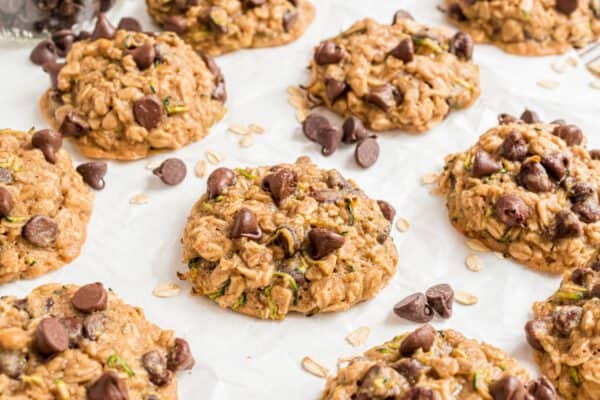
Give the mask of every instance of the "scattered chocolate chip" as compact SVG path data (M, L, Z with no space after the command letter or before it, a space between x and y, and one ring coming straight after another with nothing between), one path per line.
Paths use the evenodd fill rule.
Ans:
M519 122L519 119L511 115L504 113L500 114L499 113L498 120L499 124L501 125L505 125Z
M75 169L82 177L85 183L95 190L102 190L105 186L104 176L106 175L107 169L107 162L89 162L80 165Z
M557 0L556 3L556 9L560 12L567 15L571 15L575 10L577 10L579 4L579 0Z
M69 337L66 330L58 318L50 317L41 320L36 330L35 337L35 342L37 350L44 356L48 356L65 351L68 347L69 343Z
M4 187L0 186L0 218L8 217L10 213L14 206L14 200L10 192Z
M578 203L583 202L590 198L594 201L598 200L597 199L597 195L596 190L590 183L584 182L578 182L571 187L568 191L568 196L570 200L574 203Z
M588 199L588 200L574 204L571 209L586 223L594 223L600 220L600 208L597 201L593 199Z
M21 376L24 371L27 361L25 355L22 351L16 350L7 350L0 349L0 373L4 374L13 379L17 379Z
M331 104L333 103L342 97L348 90L348 86L345 82L341 81L331 78L327 78L325 81L327 98Z
M325 41L320 44L316 49L314 54L314 58L315 62L319 65L335 64L340 62L344 56L344 49L338 45L334 42L330 41Z
M298 18L298 12L289 10L284 13L283 18L283 24L284 30L285 32L289 32L292 30L296 23Z
M142 355L142 364L149 376L151 382L158 386L162 386L169 383L173 377L173 372L167 368L167 361L163 355L157 350L153 350Z
M1 167L0 168L0 183L5 183L9 184L13 182L13 177L12 173L9 169Z
M94 383L87 388L86 392L87 396L87 400L128 400L129 396L126 383L122 380L119 377L114 371L106 371Z
M51 129L45 129L35 132L31 141L33 147L39 149L43 154L46 160L47 161L53 164L57 161L56 154L60 149L62 145L62 135L61 133Z
M165 184L170 185L177 185L183 181L187 173L187 169L185 163L181 160L177 158L170 158L163 161L160 166L153 170L153 174L160 178Z
M474 44L473 40L470 35L464 32L460 31L453 36L450 42L450 52L455 55L460 59L467 60L471 60L473 55Z
M137 123L148 130L151 130L155 128L159 125L164 113L163 105L159 100L152 96L145 96L135 101L133 108L134 117Z
M527 155L528 151L528 143L520 132L516 131L511 131L504 140L501 146L501 153L503 157L509 160L514 161L520 161L524 160Z
M82 119L75 111L70 111L64 118L62 123L59 129L63 136L79 138L79 137L87 135L89 132L90 128L87 122Z
M262 183L262 186L265 191L269 191L275 203L278 204L290 196L295 193L297 185L297 178L293 171L286 168L282 168L265 177Z
M183 16L177 15L171 15L166 18L163 22L163 29L166 31L170 31L175 33L180 36L184 35L188 30L187 22Z
M194 366L195 362L190 349L188 342L185 340L180 338L176 338L175 342L173 347L169 349L168 362L168 368L173 371L189 370Z
M533 110L526 109L522 114L520 117L521 121L522 121L529 124L535 124L541 122L541 120L536 112L532 111Z
M342 195L339 191L330 189L324 189L320 190L316 190L311 192L311 196L320 203L334 203L342 199Z
M452 314L453 303L454 299L454 292L451 286L447 284L439 284L428 288L425 294L428 303L431 308L435 311L443 318L450 318Z
M65 65L65 63L59 63L51 60L45 63L42 67L43 71L49 75L52 87L56 89L58 86L58 76L60 72Z
M342 140L343 134L341 130L330 126L319 130L317 137L317 141L322 147L321 151L323 155L328 156L333 154L337 149Z
M568 306L563 306L556 309L552 316L555 329L561 334L565 336L569 335L570 332L579 325L582 315L582 307L576 306L566 305Z
M108 296L107 292L104 288L103 284L97 281L96 283L88 284L81 287L76 291L71 300L72 306L79 311L86 313L90 313L96 311L101 311L105 310L107 306Z
M115 33L115 29L108 19L104 13L98 13L97 19L95 27L92 33L90 38L91 40L106 39L112 39Z
M561 210L556 214L555 231L555 236L557 239L578 237L582 235L583 231L582 227L576 214L569 210Z
M524 400L528 398L526 389L520 380L516 376L506 374L499 379L493 382L489 386L489 390L490 394L494 400L511 400L522 399Z
M395 48L390 51L390 55L406 63L411 62L414 58L414 47L413 42L411 38L406 38L402 40Z
M303 121L302 126L303 132L306 137L312 141L317 141L318 135L320 130L332 127L331 126L330 121L324 116L320 114L316 113L312 113L307 116L307 118Z
M238 239L245 237L254 240L259 240L262 236L262 231L254 214L250 209L244 207L239 210L235 216L231 233L231 239Z
M312 252L312 258L316 260L322 259L343 246L345 240L343 236L335 232L322 228L312 228L308 234Z
M403 19L414 20L413 16L408 12L404 10L400 9L394 13L392 24L393 25L394 25L399 21Z
M552 178L560 182L566 177L569 166L569 159L567 155L563 153L559 152L554 152L546 155L542 158L541 162L543 166Z
M123 17L119 22L117 28L117 29L121 30L125 30L135 32L139 32L143 31L141 25L138 20L132 17Z
M35 246L42 247L49 247L54 243L58 234L58 227L55 221L48 217L39 215L31 218L22 228L22 236Z
M545 351L539 339L546 334L547 328L545 321L535 319L527 322L525 326L525 330L526 336L527 341L532 348L539 351Z
M532 395L534 400L559 400L559 397L555 388L553 384L544 376L540 376L537 380L532 380L525 386L531 396Z
M54 32L51 37L53 42L55 45L56 51L59 57L66 57L76 39L76 35L72 30L68 29L61 29L61 30Z
M35 64L41 66L50 62L55 62L57 58L57 50L55 44L50 40L43 40L35 46L30 55L30 61Z
M365 101L379 108L384 111L388 111L396 105L396 99L398 91L395 87L389 84L385 84L377 86L370 89L370 91L365 97Z
M395 209L389 202L382 200L378 200L377 202L380 209L385 218L389 221L392 222L396 214L396 210Z
M409 382L414 383L424 368L423 364L415 359L410 358L406 359L403 359L391 365L391 367L407 379Z
M395 314L402 318L406 319L410 321L422 323L431 321L433 318L433 310L427 302L426 296L422 293L414 293L414 294L407 296L395 305L393 310Z
M69 341L69 348L77 348L82 337L83 325L80 319L76 317L66 317L60 319L60 321L64 327L67 332Z
M460 21L464 21L467 19L461 7L458 3L452 3L447 9L446 11L448 15L451 19L454 19Z
M574 125L559 125L553 130L553 134L563 139L568 146L580 145L584 142L584 137L583 133L580 128Z
M359 142L356 147L355 152L355 159L358 165L364 168L368 168L372 166L378 159L380 150L379 145L375 137L367 137Z
M478 150L475 154L473 159L473 163L471 171L471 175L474 177L479 178L490 175L497 172L502 168L501 164L494 159L490 154L483 150Z
M102 313L92 313L85 318L83 322L83 336L92 341L96 341L102 333L104 329L104 322L105 318Z
M409 334L402 342L399 349L400 354L405 357L411 357L420 347L423 352L428 352L431 348L435 340L436 333L432 325L426 324Z
M495 216L503 223L510 227L524 227L529 217L529 208L521 198L514 194L507 194L500 197L496 202L494 208Z
M516 178L518 184L530 191L538 193L548 192L552 190L553 185L545 169L540 162L530 160L524 162L519 173Z
M127 53L132 56L137 66L140 70L144 70L152 66L156 58L156 52L155 47L151 44L145 44L141 46L133 49L128 50Z
M343 142L349 144L355 143L360 141L368 137L368 133L361 120L353 116L346 119L343 124L342 128L343 132Z
M207 182L207 195L209 200L213 199L222 194L223 194L226 188L235 184L236 180L235 176L233 171L229 169L224 167L220 167L212 172L209 176Z
M589 153L590 157L594 160L600 160L600 149L593 149L589 151Z
M587 286L588 281L594 277L594 271L590 268L576 268L571 272L570 280L577 285L582 286Z

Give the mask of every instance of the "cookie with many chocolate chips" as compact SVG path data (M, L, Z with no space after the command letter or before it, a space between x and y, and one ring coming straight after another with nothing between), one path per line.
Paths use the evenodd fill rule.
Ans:
M472 61L473 43L469 36L460 32L454 34L443 28L432 28L409 19L397 17L392 25L382 24L370 19L361 20L334 38L323 41L316 47L310 65L312 74L307 89L310 98L341 115L358 117L370 130L379 131L399 129L411 132L427 131L447 117L451 110L468 108L480 95L479 68Z
M101 15L91 38L74 43L68 54L64 65L59 64L45 65L55 83L42 97L41 108L54 127L73 140L81 152L88 157L127 160L143 158L156 151L174 150L201 139L209 133L210 127L221 119L225 112L226 91L223 75L214 61L210 57L197 55L193 49L172 33L152 34L114 29L106 19Z
M196 49L212 55L218 55L246 48L255 48L280 46L297 40L313 21L315 12L314 7L308 0L146 0L150 16L166 30L175 32Z
M503 351L486 343L467 338L455 330L435 330L431 325L426 324L412 332L399 335L382 345L370 349L361 356L346 358L342 364L338 364L338 373L328 379L322 400L370 399L433 400L442 399L475 400L489 399L500 400L558 400L555 390L545 377L535 380L531 380L528 373L518 362Z
M24 132L2 129L0 133L0 283L23 278L33 278L63 266L77 257L86 238L87 225L92 211L94 196L74 168L68 151L62 149L62 134L49 128L34 132Z
M490 0L486 1L470 0L445 0L446 14L451 21L470 34L477 43L491 43L510 53L533 56L556 54L561 54L572 48L581 48L594 41L600 36L600 3L596 0Z
M222 307L259 318L279 320L291 312L312 315L321 312L345 311L356 304L374 297L389 281L395 272L398 256L390 234L391 224L376 201L367 197L353 181L344 179L337 170L322 170L302 156L293 164L230 170L226 168L218 168L208 177L207 192L193 207L183 234L184 260L190 269L180 277L192 282L194 294L207 296Z
M597 191L600 186L600 162L593 159L585 148L585 137L579 127L562 122L542 123L534 112L526 111L520 119L501 115L501 124L482 135L476 144L465 152L449 155L438 183L442 193L446 197L449 216L455 228L467 236L478 239L491 249L505 254L529 267L551 273L559 273L569 268L586 266L595 261L600 241L600 208Z
M48 284L35 289L24 299L4 295L0 300L0 389L3 399L79 399L96 400L119 399L145 400L178 398L176 372L193 368L194 360L189 345L184 339L176 338L172 331L162 329L146 320L142 309L126 304L100 283L94 283L79 287L72 285Z

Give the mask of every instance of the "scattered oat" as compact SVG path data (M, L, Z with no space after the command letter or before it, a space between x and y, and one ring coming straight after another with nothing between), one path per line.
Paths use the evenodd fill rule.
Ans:
M179 295L182 289L175 283L171 282L163 283L157 285L152 292L154 296L163 298L172 297Z
M132 197L129 202L132 204L140 205L149 203L149 198L146 194L142 193L140 194L138 194Z
M559 87L560 85L561 84L557 81L551 80L541 80L537 82L537 84L538 86L546 89L555 89Z
M422 176L422 183L426 185L435 183L438 179L438 174L434 173L428 173Z
M558 59L556 60L555 60L551 63L551 67L555 72L560 74L564 73L569 69L569 65L564 61L566 60Z
M466 259L465 263L468 269L474 272L477 272L481 270L482 266L480 260L478 256L474 254L469 254Z
M259 134L263 134L265 132L265 128L262 126L258 124L253 123L248 126L248 129L253 133Z
M242 135L247 135L251 133L248 127L238 124L233 124L227 129L231 132L235 134Z
M595 79L591 81L589 85L590 85L591 88L598 90L600 90L600 81L599 79Z
M356 347L360 346L364 344L368 338L371 332L370 328L363 326L355 330L346 336L346 340L353 346Z
M205 154L207 159L211 164L216 165L223 161L224 157L220 154L216 152L212 151L206 151Z
M466 291L461 290L457 290L454 294L455 301L463 305L473 305L477 303L478 301L478 297Z
M488 252L491 250L485 246L482 242L476 239L469 239L467 242L467 246L472 250L480 252Z
M577 67L579 62L578 61L574 56L570 56L565 59L567 60L565 60L568 65L574 68L575 67Z
M506 258L505 257L503 253L499 252L494 252L494 254L497 258L502 260Z
M247 148L253 146L255 143L254 137L251 135L246 135L248 136L244 136L239 142L239 145L242 147Z
M587 68L593 73L597 75L600 75L600 61L594 61L596 62L591 62L587 64Z
M205 160L200 160L196 165L195 169L195 173L197 177L201 178L205 176L207 164Z
M157 168L162 164L162 160L152 160L154 161L150 161L146 164L145 168L149 170L153 170Z
M396 223L396 227L398 231L402 232L406 232L410 228L410 224L409 221L404 218L398 218Z
M328 369L315 361L311 358L307 356L302 359L302 367L308 372L318 377L326 378L328 374Z

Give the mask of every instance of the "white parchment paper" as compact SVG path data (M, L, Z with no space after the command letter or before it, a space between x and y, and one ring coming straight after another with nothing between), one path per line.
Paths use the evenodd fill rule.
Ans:
M193 371L180 376L180 399L317 399L325 382L303 371L299 361L308 354L334 371L337 357L355 354L416 326L393 315L392 307L400 298L442 281L480 296L479 304L469 307L457 305L451 320L434 319L435 327L457 329L469 336L495 344L522 360L537 375L522 331L533 301L547 298L559 284L559 278L532 272L508 260L498 260L492 253L481 255L484 268L475 274L464 267L465 258L469 253L465 239L450 227L443 199L430 195L431 186L422 186L421 175L441 169L445 154L465 149L494 124L497 113L508 112L518 115L525 106L537 110L544 119L564 118L583 127L592 146L600 147L598 132L600 91L588 87L592 78L581 65L559 76L549 66L558 57L530 58L511 56L489 46L477 46L474 59L481 65L483 96L470 110L454 113L441 125L424 135L388 134L380 135L381 157L369 171L358 168L353 159L353 148L344 146L328 159L320 155L318 147L303 137L291 106L287 105L286 87L307 81L306 66L316 43L350 26L354 21L367 16L388 23L397 8L406 8L420 21L433 24L445 24L436 0L314 0L318 9L316 21L299 41L285 47L237 52L217 59L227 78L229 112L206 139L168 155L182 158L188 165L188 177L180 186L166 187L145 168L148 161L160 161L167 154L132 163L109 162L106 189L96 194L95 207L83 253L73 264L34 280L0 286L0 295L12 294L22 296L40 284L51 282L87 283L101 280L129 303L143 307L149 319L165 328L171 328L190 341L197 363ZM262 322L220 308L208 300L190 296L185 282L180 296L161 300L151 294L158 283L178 280L174 272L182 270L180 236L190 208L205 190L205 180L194 177L193 168L209 149L225 155L222 165L231 167L289 162L306 153L325 168L337 168L357 181L371 197L389 200L412 226L407 233L392 232L400 254L398 273L380 296L345 313L320 315L310 318L292 316L282 322ZM36 104L49 83L46 74L27 60L32 45L4 45L0 46L0 126L21 129L46 126ZM238 146L239 137L226 131L232 123L259 123L268 129L250 149ZM147 29L155 29L146 15L144 0L129 0L118 14L138 17ZM364 347L352 348L343 338L359 326L369 326L373 331ZM540 79L560 81L560 88L548 91L535 85ZM129 198L145 192L151 201L145 205L129 205ZM85 161L78 154L75 161Z

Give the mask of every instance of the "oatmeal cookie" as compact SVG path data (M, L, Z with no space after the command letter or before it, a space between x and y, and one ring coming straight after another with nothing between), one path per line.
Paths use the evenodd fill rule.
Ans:
M574 47L581 48L594 41L600 36L600 2L596 0L494 0L483 1L462 0L445 0L446 13L450 20L462 29L471 34L476 42L494 44L509 53L533 56L560 54Z
M48 284L34 289L24 300L9 295L0 299L0 392L3 400L39 399L88 400L126 399L137 400L178 399L176 372L193 367L194 360L187 342L174 336L172 331L162 329L146 320L142 309L125 304L110 290L105 290L101 283L94 283L79 287L72 285Z
M427 131L447 117L451 110L469 107L480 95L479 68L472 61L473 43L469 35L459 32L453 35L443 28L432 28L418 23L407 17L396 17L392 25L384 25L368 19L357 22L349 29L334 38L323 41L317 46L310 64L311 78L307 88L309 97L317 105L321 104L341 115L358 117L373 131L400 129L411 132Z
M410 333L400 335L380 346L374 347L360 356L345 359L339 365L337 374L328 379L322 400L386 400L390 399L407 400L431 400L446 399L469 400L485 399L504 400L558 400L555 389L546 378L542 377L536 380L530 380L528 372L515 360L503 351L491 345L466 338L459 332L452 330L443 330L437 331L428 323Z
M600 182L600 163L593 154L585 149L585 137L579 128L559 120L549 123L540 122L535 113L526 110L521 120L505 115L501 115L501 124L482 135L477 143L466 152L449 155L438 183L442 193L446 197L449 216L455 228L469 237L478 239L491 249L512 257L528 267L551 273L559 273L570 268L588 265L596 260L600 241L600 209L597 192Z
M60 133L46 129L34 133L2 129L0 133L0 284L22 278L32 278L56 269L70 262L78 256L86 238L87 225L93 208L93 195L74 168L69 153L61 148L62 140Z
M598 378L600 374L600 315L600 263L595 263L589 268L578 268L565 272L560 288L548 300L534 303L533 308L534 318L526 324L525 329L528 343L534 350L534 357L541 369L556 386L560 394L567 400L592 400L600 398L600 382Z
M322 170L302 156L295 164L281 164L276 166L230 170L225 168L216 169L208 178L207 193L194 205L183 234L184 260L190 268L180 277L192 282L194 294L207 296L222 307L263 319L284 319L289 312L298 312L307 315L323 312L343 311L358 303L374 297L388 282L395 272L398 256L390 234L393 209L387 202L370 200L351 180L347 181L335 170Z
M313 5L307 0L146 0L150 16L166 30L175 32L196 49L212 55L218 55L246 48L255 48L280 46L297 40L313 21L315 12Z
M101 14L94 33L90 39L74 43L64 65L52 63L45 66L53 79L53 87L46 92L41 101L42 110L52 124L66 136L71 137L81 152L87 157L131 160L146 157L154 151L178 149L207 135L210 127L221 119L225 112L224 102L226 98L224 79L218 67L209 56L200 56L173 33L164 33L156 35L122 30L115 31Z

